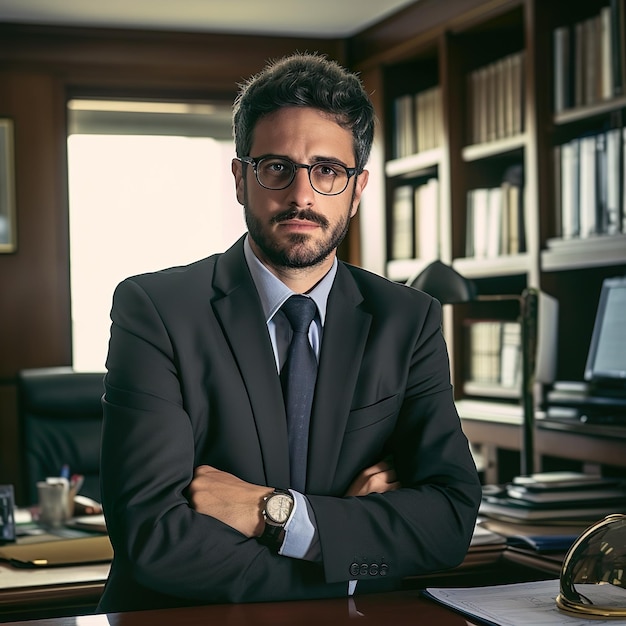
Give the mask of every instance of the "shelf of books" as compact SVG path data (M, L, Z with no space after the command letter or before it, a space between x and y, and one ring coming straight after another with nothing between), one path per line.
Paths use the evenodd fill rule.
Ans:
M467 159L473 150L470 146L481 146L487 144L493 144L501 149L523 133L524 127L523 113L524 109L524 51L520 50L494 60L467 73L467 132L468 146L463 153Z
M467 10L428 32L420 29L419 19L415 19L415 41L401 41L380 60L385 125L386 271L388 278L403 282L418 274L431 261L438 258L475 283L479 295L519 298L528 288L539 291L557 304L554 324L555 352L554 380L582 380L601 283L608 277L626 275L626 0L591 0L584 2L526 0L466 1ZM519 312L494 298L491 303L455 305L445 319L444 329L451 353L453 381L461 415L473 420L478 415L510 422L521 417L518 371L513 366L519 338ZM533 381L538 416L552 381Z
M463 385L464 394L468 396L484 396L498 398L519 399L522 379L521 340L521 324L517 321L496 320L465 320L467 327L465 335L467 343L467 360L465 366L465 378Z
M390 262L415 260L425 264L440 257L440 223L439 196L439 180L435 172L431 175L425 175L422 171L421 175L415 174L407 181L399 181L393 190L391 227L393 235L390 253ZM393 264L389 269L393 271Z
M519 296L531 283L530 275L534 260L528 252L528 222L526 215L529 197L526 181L529 136L526 131L526 60L524 14L522 6L511 4L478 24L472 24L452 41L450 79L459 81L468 105L465 122L451 151L452 189L451 213L452 229L452 266L460 274L474 281L480 299L484 296L500 296L504 300L475 302L465 307L456 307L453 314L454 378L459 412L463 419L472 419L477 413L491 420L521 425L523 417L521 398L521 334Z
M441 206L440 177L443 155L442 91L440 81L438 49L435 42L430 42L415 55L389 67L385 73L385 98L389 105L386 110L387 123L392 132L387 134L385 173L387 184L387 233L386 272L388 277L403 282L441 255Z
M626 145L625 2L621 0L597 1L577 5L571 13L554 13L549 24L552 49L552 124L547 135L546 148L552 152L541 183L552 190L552 203L542 223L542 244L541 259L542 281L558 298L564 311L558 349L559 365L554 385L548 388L545 403L547 420L539 423L540 428L573 433L581 437L620 438L626 418L626 390L617 385L609 394L624 398L624 408L611 409L610 422L600 424L589 418L581 403L564 403L563 396L571 393L570 388L590 387L587 369L593 343L592 331L596 324L604 281L626 276ZM602 399L602 384L593 383L588 394L594 405ZM622 338L614 336L613 349L626 342L622 329ZM569 418L565 418L563 404L567 405Z
M410 280L435 258L451 264L463 276L480 281L487 292L519 296L529 282L527 276L533 260L527 252L525 171L528 136L525 130L525 61L523 9L514 2L484 20L440 37L432 49L437 49L436 76L439 85L413 93L397 93L398 86L407 81L402 72L424 67L431 55L420 52L387 69L388 120L393 130L388 139L386 168L388 211L387 277L400 281ZM496 304L478 319L472 307L448 317L445 330L452 354L457 395L481 402L486 398L504 402L500 411L505 414L512 407L520 414L519 324L514 311L501 318L502 305ZM422 120L434 110L432 141L420 144L420 102L438 102L431 110L422 104ZM499 355L501 338L506 346L503 359ZM487 352L494 353L488 366ZM511 346L517 331L517 346Z
M468 278L527 274L532 260L527 253L527 236L525 172L527 168L527 149L528 137L525 131L524 111L525 103L524 49L499 57L468 72L466 78L468 100L470 104L463 145L458 160L457 168L465 185L460 186L453 212L454 223L459 225L458 235L454 237L453 268ZM519 14L513 12L503 26L498 20L493 27L497 33L502 28L514 29L511 41L519 41L522 30Z
M542 267L546 272L610 265L623 266L626 262L626 197L624 183L626 173L624 116L626 109L626 82L624 24L624 0L612 0L608 2L590 2L581 10L558 16L552 25L553 69L553 142L554 224L551 230L546 229L545 245L542 254Z

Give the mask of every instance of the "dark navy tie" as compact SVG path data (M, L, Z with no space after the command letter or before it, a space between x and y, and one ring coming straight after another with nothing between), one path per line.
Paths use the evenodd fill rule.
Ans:
M311 409L317 373L317 360L308 338L308 331L316 312L315 302L306 296L293 295L281 307L292 328L293 334L285 363L281 371L281 379L286 410L290 458L291 487L303 494L305 489L309 425Z

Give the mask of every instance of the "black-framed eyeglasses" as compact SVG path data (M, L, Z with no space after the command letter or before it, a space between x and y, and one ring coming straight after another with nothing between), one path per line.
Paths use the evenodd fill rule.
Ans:
M291 185L299 168L307 169L310 184L315 191L323 195L332 196L340 194L347 188L350 178L356 174L357 168L349 168L334 161L320 161L311 165L296 163L287 158L271 155L266 155L259 157L240 157L240 161L253 166L257 181L263 187L269 190L282 190Z

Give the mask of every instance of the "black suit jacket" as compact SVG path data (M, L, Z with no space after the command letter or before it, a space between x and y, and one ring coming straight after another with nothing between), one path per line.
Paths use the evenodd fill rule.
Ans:
M195 603L277 600L345 595L350 578L382 582L455 566L463 559L472 533L480 495L479 480L454 406L439 303L425 294L340 262L328 302L310 430L307 492L319 533L323 564L279 556L225 524L191 509L184 494L196 466L207 463L255 484L289 487L289 465L285 410L273 353L259 298L245 261L242 239L227 251L187 266L126 279L115 292L105 388L101 478L104 509L116 557L99 609L111 611ZM393 458L403 488L389 493L347 498L342 497L357 473L388 455Z

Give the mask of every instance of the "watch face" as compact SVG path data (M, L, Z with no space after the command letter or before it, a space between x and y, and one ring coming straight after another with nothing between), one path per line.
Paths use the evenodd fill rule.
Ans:
M293 506L293 501L290 495L279 494L271 495L266 502L265 510L268 517L273 521L280 524L284 524L288 519Z

